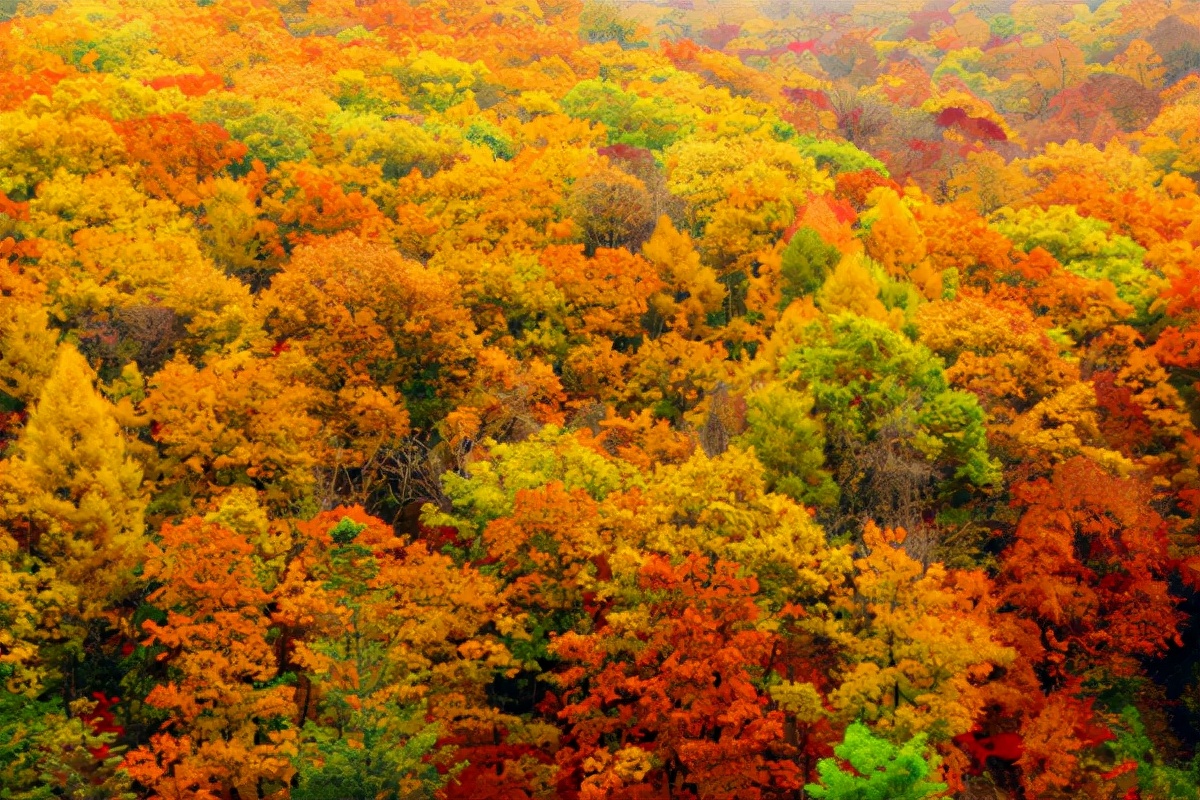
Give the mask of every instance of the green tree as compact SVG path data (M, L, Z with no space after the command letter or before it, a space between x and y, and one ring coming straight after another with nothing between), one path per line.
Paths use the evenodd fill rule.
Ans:
M814 400L812 396L777 383L771 383L751 393L746 399L747 406L746 415L747 431L741 436L744 443L754 447L756 455L765 468L770 488L804 504L827 505L838 502L839 491L829 472L823 468L825 441L823 426L813 415Z
M841 254L837 247L826 243L816 231L807 227L803 227L795 232L782 254L781 271L782 284L780 308L784 308L798 297L815 294L819 290L841 259Z
M1145 249L1126 236L1111 234L1111 224L1100 220L1082 216L1071 206L1052 206L1046 209L1033 206L1014 211L1006 208L998 211L993 225L1002 233L1027 252L1039 247L1049 252L1069 271L1084 278L1109 281L1116 287L1117 295L1144 313L1152 301L1165 286L1164 279L1144 266Z
M832 469L842 491L845 520L862 514L911 531L918 527L932 488L944 497L958 489L979 488L995 484L1000 478L999 464L989 457L984 414L975 395L949 388L941 358L881 322L845 313L827 321L815 321L805 330L804 343L785 355L780 367L791 384L813 396L815 413L824 421Z
M669 98L658 96L649 98L621 89L616 83L593 79L579 82L562 100L560 105L569 116L605 124L610 145L620 143L660 150L689 134L693 128L694 118Z
M848 142L839 142L831 140L824 140L805 135L789 140L802 154L813 159L819 167L827 169L834 174L871 170L886 178L890 177L889 171L882 162Z
M317 721L309 720L304 726L296 759L297 785L291 795L294 800L394 800L432 797L447 779L427 757L434 753L441 731L437 724L426 722L424 703L410 699L414 695L390 654L381 608L390 592L378 582L380 567L372 548L356 541L366 526L346 517L329 531L334 546L327 551L327 563L315 571L331 604L322 615L334 623L305 648L319 698L315 711Z
M821 759L817 768L821 783L806 785L805 790L818 800L919 800L939 794L947 789L946 784L929 780L938 763L936 755L926 752L925 736L920 734L899 746L873 735L866 725L856 721L847 729L843 742L834 749L837 758ZM844 770L838 760L848 763L853 771Z

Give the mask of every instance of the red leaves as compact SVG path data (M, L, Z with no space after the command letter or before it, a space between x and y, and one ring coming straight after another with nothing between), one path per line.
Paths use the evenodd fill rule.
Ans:
M24 75L9 71L0 71L0 110L10 110L19 106L30 97L36 94L51 96L56 84L68 76L69 72L60 72L48 69L43 69L31 74Z
M957 127L966 133L978 139L1001 142L1007 141L1007 136L1003 129L995 122L989 119L970 116L966 110L952 106L940 112L935 119L936 123L942 127Z
M1165 522L1148 507L1149 490L1134 480L1113 477L1088 459L1076 458L1058 467L1051 478L1035 480L1014 488L1015 503L1024 510L1016 531L1016 540L1003 557L1000 580L1006 600L1041 625L1048 650L1025 655L1035 661L1046 660L1056 674L1076 673L1100 658L1112 669L1124 672L1135 668L1132 657L1160 653L1175 636L1179 617L1164 578L1173 564L1168 554Z
M823 110L832 110L833 107L826 93L818 90L799 88L788 88L783 90L784 96L795 103L805 103L810 104L816 108Z
M752 599L759 586L753 578L741 578L736 564L693 556L676 565L663 556L651 556L637 574L647 618L638 624L626 612L591 634L566 633L551 646L565 664L554 680L563 688L565 705L559 713L571 733L573 744L558 755L561 769L579 772L583 797L638 798L662 791L675 772L701 796L715 798L754 797L764 786L797 787L802 780L793 764L773 762L770 748L782 738L782 714L767 710L767 698L759 694L753 682L771 656L773 636L754 628L760 611ZM613 754L605 744L615 737L624 744Z
M103 692L93 692L92 697L96 702L96 706L83 719L95 734L112 734L118 737L124 733L124 727L116 723L112 710L113 706L121 699L117 697L107 697ZM89 748L89 752L98 760L103 760L109 757L110 749L108 743L96 748Z
M466 763L466 767L450 782L440 795L447 800L529 800L531 784L536 780L532 766L552 764L554 759L545 749L529 744L472 744L466 737L449 737L441 743L455 747L455 763ZM495 739L503 741L505 733L497 731Z
M157 197L169 198L182 205L195 206L201 202L199 186L233 162L242 159L248 151L244 144L231 140L228 132L215 123L196 123L182 113L154 115L113 124L124 140L131 159L141 166L141 180L149 193Z
M1152 445L1158 431L1146 416L1143 408L1134 402L1132 389L1128 386L1116 384L1117 375L1112 371L1096 372L1091 378L1100 411L1100 424L1106 440L1111 445L1129 453L1137 453Z
M1126 760L1108 772L1102 773L1101 777L1106 780L1111 780L1129 772L1136 771L1139 763L1135 760Z

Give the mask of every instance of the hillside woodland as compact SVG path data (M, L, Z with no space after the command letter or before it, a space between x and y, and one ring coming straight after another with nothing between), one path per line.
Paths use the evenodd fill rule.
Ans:
M0 790L2 800L409 800L917 800L921 798L1195 800L1200 788L1200 1L1142 0L1047 4L1017 0L581 4L573 0L38 0L0 4Z

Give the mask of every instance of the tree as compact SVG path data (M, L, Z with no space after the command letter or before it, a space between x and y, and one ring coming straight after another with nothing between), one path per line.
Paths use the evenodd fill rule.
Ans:
M886 273L894 277L904 277L921 263L926 255L924 236L911 212L896 193L887 189L880 189L876 191L874 205L863 217L862 222L869 232L866 241L867 253L884 267Z
M1109 235L1110 226L1102 221L1081 217L1072 207L1056 206L1048 209L1028 208L1018 211L1000 210L995 223L998 230L1027 252L1039 247L1050 253L1070 272L1088 279L1109 281L1116 287L1118 298L1144 311L1161 280L1142 265L1145 250L1127 237Z
M239 485L259 488L278 509L294 503L301 508L310 501L315 491L313 469L320 453L319 424L313 413L316 393L301 377L312 368L300 348L280 348L278 353L245 350L214 359L200 369L178 356L152 377L151 388L141 406L150 423L150 433L162 451L163 480L174 490L161 496L160 504L172 503L177 510L186 510L195 500L222 494Z
M880 287L861 257L849 255L843 257L821 288L816 298L817 306L828 315L851 313L861 317L892 324L898 315L892 314L879 298Z
M548 736L545 728L509 712L500 697L503 683L515 677L522 664L507 645L527 640L522 618L511 616L497 580L432 549L431 542L401 540L389 525L357 508L340 507L295 524L299 551L287 564L273 595L272 624L279 630L276 645L286 660L280 667L295 675L298 741L292 756L305 791L317 796L337 790L372 797L374 791L401 797L431 793L442 785L451 796L469 797L522 791L523 781L546 780L536 749L525 744Z
M782 253L781 276L783 283L781 305L785 307L795 298L816 293L841 259L841 253L837 248L825 243L817 232L809 228L801 228L795 232Z
M572 117L587 119L604 124L610 144L622 143L661 151L688 134L696 123L689 108L682 108L668 98L660 96L644 97L621 88L612 82L592 79L580 82L561 99L563 110Z
M922 306L916 314L922 330L921 342L947 361L946 377L953 386L976 395L988 417L989 442L994 451L1010 465L1010 477L1020 474L1031 475L1048 470L1055 463L1083 452L1115 464L1123 461L1123 456L1109 448L1115 444L1102 430L1097 390L1081 379L1079 365L1071 361L1061 342L1021 303L965 294L954 301L941 301Z
M142 470L130 455L113 407L95 391L95 373L70 344L60 346L53 368L17 442L14 455L0 469L5 505L3 519L29 552L57 571L63 580L79 589L78 606L72 611L87 620L101 617L133 589L132 571L143 544L145 499L142 487Z
M854 592L843 598L840 605L849 635L843 643L847 667L831 699L843 714L868 720L902 740L922 732L941 742L974 729L989 699L985 685L996 671L1012 663L1015 653L1000 643L988 620L997 605L989 596L987 578L980 573L949 572L938 562L925 567L904 551L905 530L880 529L873 523L868 523L862 535L866 555L855 561Z
M694 337L702 336L708 329L707 316L721 308L727 293L727 288L718 281L716 274L710 267L704 266L691 238L685 232L677 231L669 217L665 215L659 217L652 235L642 247L642 256L657 269L665 290L652 296L649 302L655 314L674 331Z
M755 629L759 611L752 598L757 588L754 578L738 578L733 563L692 556L677 566L657 555L641 566L634 591L646 597L640 614L609 612L607 624L591 634L565 633L551 647L567 668L553 679L561 689L563 706L559 714L573 735L574 745L559 754L560 770L581 772L580 798L639 798L679 791L683 796L733 798L772 787L799 788L798 777L784 763L770 764L768 745L783 732L779 713L766 711L766 699L755 689L755 680L771 656L771 635Z
M329 532L332 546L324 553L323 564L312 564L310 593L299 605L314 623L292 657L296 664L306 668L307 708L301 710L301 732L295 759L297 782L292 798L374 800L432 794L447 781L429 757L435 754L441 728L424 720L425 708L389 644L386 614L380 613L389 600L390 589L379 584L380 560L376 553L379 543L357 543L358 538L369 526L344 516ZM286 580L281 589L286 617L298 610L291 595L297 588Z
M805 790L815 798L832 800L918 800L945 792L947 785L929 780L937 765L937 756L926 753L924 734L919 734L900 746L874 736L868 727L858 721L847 727L844 741L834 749L838 759L848 764L855 772L849 772L835 759L823 759L818 766L822 783L806 785Z
M793 348L780 363L785 380L813 396L817 415L824 423L829 444L829 466L842 491L844 523L854 516L881 519L888 525L917 527L921 521L919 508L926 500L928 490L938 486L943 493L951 487L988 487L999 479L998 465L988 455L984 415L975 396L949 388L941 360L923 346L873 320L846 314L809 324L805 344Z
M1098 669L1116 678L1136 670L1136 658L1162 652L1177 635L1179 614L1165 582L1170 565L1164 520L1150 508L1147 488L1134 478L1115 477L1085 457L1076 457L1060 465L1049 478L1038 478L1015 488L1015 501L1022 512L1012 545L1003 553L998 584L1001 599L1014 605L1019 616L1035 624L1031 634L1015 643L1024 658L1041 667L1048 679L1088 674Z
M128 753L123 766L136 781L162 796L182 800L199 800L245 793L252 797L287 786L295 773L291 758L296 746L294 689L281 679L277 652L269 640L270 620L266 613L270 598L260 575L256 549L247 537L222 525L191 516L179 525L165 525L160 531L160 542L149 546L146 574L160 586L148 599L163 611L159 621L144 621L145 646L157 650L157 658L168 666L167 680L153 688L144 702L167 713L169 724L142 746Z
M548 276L563 293L567 308L566 326L569 333L586 336L605 336L614 339L635 337L640 334L642 319L649 307L650 298L663 288L662 282L641 256L633 255L625 249L599 249L589 259L580 246L550 246L542 251L540 260Z
M183 113L156 115L124 121L116 126L117 133L122 136L130 160L139 164L141 182L151 196L169 198L183 206L196 206L201 200L201 184L213 178L229 165L242 159L247 154L247 148L239 142L231 142L228 132L215 123L197 124Z
M830 474L824 468L826 440L820 423L813 415L814 398L776 383L771 383L756 390L747 396L746 431L741 440L755 449L755 453L766 468L772 489L787 495L798 502L821 506L837 502L839 491Z
M594 253L597 248L625 248L634 252L649 238L655 222L652 200L642 181L616 168L609 167L589 174L577 182L572 188L570 201L573 209L572 217L581 235L587 252Z

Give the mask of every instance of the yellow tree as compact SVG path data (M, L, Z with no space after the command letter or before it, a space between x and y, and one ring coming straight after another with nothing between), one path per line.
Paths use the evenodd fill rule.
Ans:
M95 391L95 373L73 346L63 344L10 460L0 465L0 492L4 492L1 518L30 552L55 568L63 580L79 588L78 612L85 618L98 617L109 603L131 588L131 568L143 544L145 499L141 491L142 471L127 452L127 445L112 406Z
M49 315L44 307L32 303L11 302L0 311L0 391L25 404L36 401L43 385L53 369L58 333L49 328Z
M861 255L845 256L823 285L816 298L817 306L828 315L850 312L866 318L897 325L900 312L891 315L879 298L879 286L867 268Z
M1117 73L1137 80L1144 88L1157 90L1161 88L1166 70L1161 57L1148 42L1140 38L1132 41L1124 52L1114 58L1112 64Z
M855 561L854 590L843 595L840 604L848 632L843 641L848 664L841 684L831 699L850 718L860 716L872 720L904 739L926 731L936 740L945 740L973 729L987 701L986 682L997 669L1013 662L1015 652L997 642L987 620L996 605L987 592L988 579L980 572L949 572L939 563L924 567L904 550L905 530L882 529L870 522L862 533L866 555Z
M151 433L164 455L162 479L173 485L181 510L194 499L224 494L231 486L248 485L264 491L268 500L277 506L310 498L314 487L313 469L320 453L319 424L312 414L315 391L304 381L313 368L299 347L281 350L270 357L260 357L250 349L217 359L199 369L179 356L154 375L150 391L140 407L150 420Z
M721 308L726 295L726 287L717 280L716 272L701 263L700 256L686 232L677 231L668 216L664 215L659 218L653 233L642 249L642 256L655 267L668 290L654 295L650 299L650 305L659 318L673 330L690 337L701 336L708 330L706 315Z
M888 275L894 278L908 278L931 300L941 296L943 289L941 275L933 270L927 259L928 250L925 236L913 213L898 195L889 188L875 190L875 206L863 216L862 221L868 232L865 242L867 253L882 265Z

